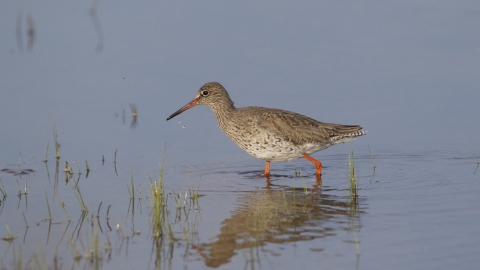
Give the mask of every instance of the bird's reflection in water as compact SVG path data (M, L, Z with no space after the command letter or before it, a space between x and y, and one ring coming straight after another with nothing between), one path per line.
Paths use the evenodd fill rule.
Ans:
M230 262L231 258L240 250L264 246L268 244L283 244L337 235L339 230L350 230L359 228L359 218L364 212L360 208L365 208L360 199L355 202L349 200L344 196L336 196L317 193L306 195L303 188L281 190L269 190L253 191L239 197L240 206L231 217L223 221L220 234L216 236L214 242L200 244L195 247L207 266L216 268ZM319 247L317 251L323 248Z

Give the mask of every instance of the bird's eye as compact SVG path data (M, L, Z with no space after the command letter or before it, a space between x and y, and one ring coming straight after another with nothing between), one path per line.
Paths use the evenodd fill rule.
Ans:
M208 96L209 95L209 91L205 90L203 91L202 92L202 96Z

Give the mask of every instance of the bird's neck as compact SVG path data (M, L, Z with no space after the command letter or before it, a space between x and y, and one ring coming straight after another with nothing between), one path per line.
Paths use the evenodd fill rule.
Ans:
M230 119L231 115L236 109L233 102L231 100L227 100L223 102L218 102L212 107L211 108L215 115L219 124L221 125L225 120Z

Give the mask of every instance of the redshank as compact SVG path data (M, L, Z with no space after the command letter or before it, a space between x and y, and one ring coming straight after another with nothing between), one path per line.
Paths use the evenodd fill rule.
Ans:
M234 104L225 88L217 82L209 82L201 87L193 100L168 117L167 121L187 110L199 104L209 107L215 115L222 131L241 148L253 156L266 161L265 171L261 176L269 176L270 166L271 161L278 162L294 160L303 157L312 162L316 168L316 176L320 177L322 169L322 163L309 155L333 145L350 141L355 137L366 134L359 125L344 125L320 122L306 116L292 112L279 109L252 106L240 108L235 108Z

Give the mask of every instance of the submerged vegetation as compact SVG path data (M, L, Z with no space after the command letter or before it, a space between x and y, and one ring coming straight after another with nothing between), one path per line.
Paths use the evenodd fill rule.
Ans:
M351 149L351 150L348 157L349 179L349 184L350 198L354 201L356 202L358 196L357 189L357 182L355 173L355 169L354 156L353 149Z
M70 186L81 210L76 226L72 226L70 214L73 204L66 205L61 198L58 185L61 180L60 174L59 157L55 165L55 177L53 186L53 196L48 190L44 190L45 218L36 222L36 228L41 224L48 224L47 245L50 240L51 232L62 228L60 232L54 233L61 236L57 246L64 240L68 243L66 247L69 251L74 265L66 268L92 268L99 269L104 262L111 259L113 249L117 253L123 249L128 249L129 239L140 236L142 231L134 228L134 212L135 208L142 210L141 183L139 190L134 180L133 170L131 168L130 179L127 183L127 187L130 203L134 205L131 213L132 221L131 225L124 221L119 221L115 226L111 226L109 214L111 204L106 211L106 216L102 219L101 208L101 201L96 215L90 214L84 195L79 186L87 184L81 180L82 173L76 159L73 160L79 172L75 173L67 161L63 170L65 177L65 184ZM157 180L147 179L150 204L147 208L149 213L148 217L155 255L153 263L157 269L165 262L165 256L173 255L165 252L174 242L190 246L196 232L200 208L198 200L200 196L200 180L196 188L187 186L186 191L166 192L163 175L166 150L165 150ZM57 248L49 251L44 249L35 249L31 255L26 256L24 245L15 245L18 237L10 229L5 219L4 224L8 234L1 236L2 240L10 243L0 262L0 269L12 267L16 269L62 269L57 252ZM27 189L28 182L25 174L34 170L27 170L24 174L19 170L4 170L15 176L19 176L24 179L17 179L19 204L23 199L28 206ZM1 214L7 198L7 191L0 177L0 210ZM29 226L24 211L23 218L25 224L24 243L28 233ZM66 219L56 216L59 205L65 214ZM112 243L111 232L116 235L116 243ZM177 221L181 221L180 228L174 228ZM191 210L195 211L196 215L188 215ZM54 126L55 141L57 141L56 130ZM86 161L87 175L90 169ZM141 204L135 206L136 199ZM50 179L47 162L47 175ZM168 196L173 200L168 203ZM10 252L12 257L6 256ZM47 258L54 258L48 262ZM25 186L21 185L24 180ZM10 257L13 261L7 260ZM170 217L171 213L175 215Z

